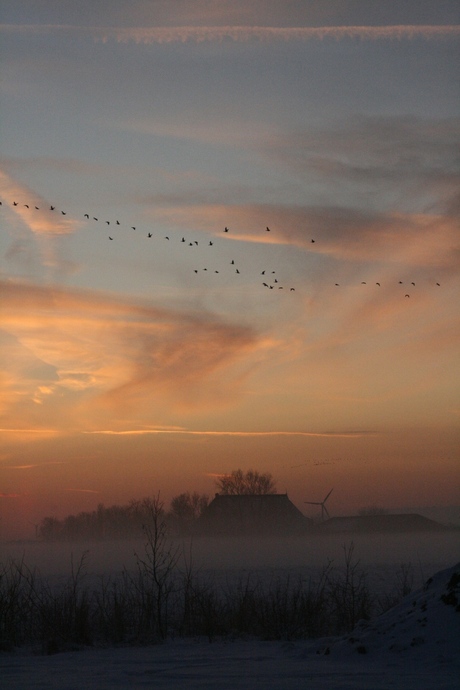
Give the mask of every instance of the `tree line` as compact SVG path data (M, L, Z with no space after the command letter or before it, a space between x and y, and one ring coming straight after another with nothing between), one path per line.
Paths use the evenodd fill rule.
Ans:
M153 504L158 505L158 496L154 498L134 499L125 505L114 505L107 507L100 503L95 510L88 512L84 511L61 519L51 516L45 517L38 526L38 537L44 540L84 540L129 538L140 534L149 520ZM186 535L191 533L196 522L207 507L210 501L208 494L188 491L173 497L168 511L161 502L161 517L171 534ZM219 476L215 483L218 492L222 494L240 495L245 494L272 494L276 492L276 483L270 473L261 473L251 469L245 472L238 468L229 474Z

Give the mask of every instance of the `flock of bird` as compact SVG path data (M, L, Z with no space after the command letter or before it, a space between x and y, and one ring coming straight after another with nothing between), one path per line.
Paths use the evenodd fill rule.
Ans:
M270 290L277 289L282 291L285 287L279 283L275 270L269 271L265 269L260 272L262 286ZM86 220L103 224L108 226L123 227L119 220L112 221L108 220L100 221L98 217L86 213L82 215ZM41 210L39 206L26 203L21 203L17 201L12 201L12 207L21 207L37 211ZM199 240L188 240L182 235L180 242L194 248L199 245ZM63 216L67 216L67 211L57 209L55 205L51 205L45 210L58 213ZM235 261L233 258L230 263L234 268L235 274L240 274L240 269L235 265ZM200 269L195 268L193 273L197 274L202 271L207 272L209 268L205 267ZM106 235L109 241L115 241L114 233ZM153 232L146 232L146 238L150 240L153 236ZM230 233L229 226L225 226L222 233ZM217 269L209 269L217 275L221 271ZM215 242L209 240L207 246L212 247ZM289 292L295 292L295 287L288 287ZM270 228L266 225L265 232L271 232ZM164 239L170 242L170 236L166 235ZM133 225L130 230L136 231L137 227ZM376 281L375 286L381 287L381 283ZM410 294L405 292L405 298L410 298ZM310 243L315 244L316 240L311 238ZM361 281L361 285L367 285L367 281ZM411 281L410 286L415 287L416 283ZM335 282L335 287L340 287L340 283ZM404 281L400 280L399 285L404 285ZM436 286L440 288L440 283L436 281ZM0 207L4 203L0 201Z

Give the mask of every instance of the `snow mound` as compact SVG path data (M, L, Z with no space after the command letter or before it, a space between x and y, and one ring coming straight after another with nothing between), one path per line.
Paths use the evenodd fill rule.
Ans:
M460 562L454 566L437 573L428 579L423 587L404 598L401 603L371 621L360 621L354 631L348 636L324 642L316 653L337 656L353 654L370 655L394 653L412 657L414 661L418 658L424 662L460 662Z

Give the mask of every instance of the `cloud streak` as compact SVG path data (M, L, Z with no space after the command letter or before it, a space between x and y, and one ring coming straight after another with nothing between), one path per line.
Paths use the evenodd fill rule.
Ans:
M454 38L460 36L460 26L446 25L342 26L306 27L249 26L183 26L139 27L120 28L114 27L88 27L65 25L11 25L1 24L0 33L44 36L54 33L84 37L89 35L95 40L105 43L112 41L122 44L131 43L146 45L156 44L222 42L228 41L239 43L251 41L264 42L285 42L332 39L337 41L346 39L372 41L381 40L412 40L416 39L435 40Z

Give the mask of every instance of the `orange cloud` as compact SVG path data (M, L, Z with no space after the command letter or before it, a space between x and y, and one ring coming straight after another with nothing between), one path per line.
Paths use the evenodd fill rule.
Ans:
M245 377L245 362L260 359L266 349L275 345L247 326L228 324L210 315L170 311L139 302L131 302L99 294L81 292L12 282L2 282L2 326L16 344L19 355L17 359L10 347L9 388L3 399L4 416L11 421L3 426L12 428L11 420L22 412L26 420L43 420L41 426L53 415L57 428L71 428L79 423L79 415L86 409L86 423L91 426L92 410L126 410L132 407L145 411L156 399L156 406L165 405L183 409L229 404ZM24 367L22 352L29 354L29 367ZM226 398L220 395L225 380Z

